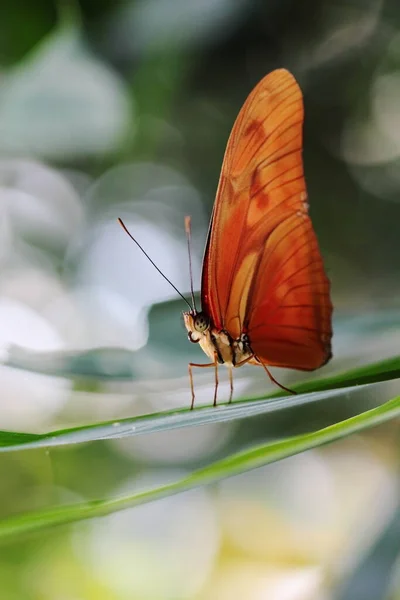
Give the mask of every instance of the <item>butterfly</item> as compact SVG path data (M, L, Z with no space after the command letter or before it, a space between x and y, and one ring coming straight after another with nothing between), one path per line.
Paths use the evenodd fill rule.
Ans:
M330 297L330 283L326 275L316 236L309 216L302 158L302 132L304 115L302 93L293 75L283 68L266 75L248 96L234 124L225 153L204 255L201 284L201 311L197 310L192 286L192 306L157 266L119 219L119 223L162 276L168 281L190 308L183 316L189 340L199 344L211 361L206 364L188 363L193 410L195 398L192 369L213 367L215 371L214 407L217 402L218 366L223 363L229 368L230 403L233 395L233 368L248 364L262 366L272 381L286 391L292 392L276 380L269 371L270 366L310 371L325 365L331 359L332 305ZM190 273L192 282L190 247L190 220L187 216L185 224L188 241Z
M211 361L206 364L188 363L193 409L195 398L192 369L210 367L215 369L214 407L217 403L218 365L225 364L229 370L231 402L233 393L232 369L247 363L263 367L272 381L284 389L289 390L277 382L269 371L270 366L310 371L323 366L331 359L332 305L330 297L330 283L326 275L316 236L308 212L307 194L302 162L302 132L304 115L302 93L293 75L285 69L278 69L265 76L248 96L235 122L227 144L210 224L203 262L201 285L201 312L194 307L183 315L190 342L198 343Z

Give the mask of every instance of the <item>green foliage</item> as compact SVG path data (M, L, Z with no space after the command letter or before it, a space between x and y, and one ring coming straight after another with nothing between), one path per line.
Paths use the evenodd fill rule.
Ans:
M399 356L352 370L342 374L293 386L302 394L282 397L282 392L276 392L268 398L249 399L218 407L200 407L193 410L183 409L135 417L127 419L56 431L41 435L1 432L0 439L0 451L7 451L74 444L83 442L164 431L173 429L246 418L260 414L281 410L342 395L351 400L353 393L361 388L366 390L373 384L400 376L400 361ZM281 440L266 443L237 452L194 471L189 475L166 485L115 499L105 499L69 505L17 515L4 520L0 524L0 538L12 538L41 529L104 515L181 492L259 467L337 440L349 435L380 424L400 415L400 395L377 407L319 430Z

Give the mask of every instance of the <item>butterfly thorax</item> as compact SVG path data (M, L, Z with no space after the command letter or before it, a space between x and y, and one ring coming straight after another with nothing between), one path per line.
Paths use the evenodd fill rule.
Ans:
M191 342L195 343L199 343L202 349L211 360L229 366L238 366L253 355L247 335L243 332L239 339L233 339L227 331L216 328L212 323L209 317L204 312L184 312L184 322L188 332L188 337Z

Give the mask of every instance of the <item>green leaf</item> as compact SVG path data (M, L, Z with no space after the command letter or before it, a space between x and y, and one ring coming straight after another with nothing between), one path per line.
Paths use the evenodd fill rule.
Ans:
M14 432L2 431L0 433L0 453L4 445L5 448L10 447L8 446L12 447L17 444L22 444L22 445L31 443L36 441L39 436L35 434Z
M361 598L364 600L373 600L387 598L388 591L390 590L392 570L399 556L399 546L398 541L400 537L400 507L398 506L393 516L373 546L366 554L361 562L345 581L341 583L335 597L338 600L352 600L355 598Z
M134 506L142 504L203 485L209 484L223 478L241 473L247 470L256 468L331 442L373 426L375 426L400 415L400 395L383 405L320 430L245 450L211 464L195 471L189 475L169 484L116 499L84 502L43 510L31 512L11 517L0 522L0 538L15 538L20 535L58 525L73 523L85 519L102 516Z
M20 450L67 445L92 441L125 437L171 430L186 427L231 421L251 417L326 399L336 397L345 396L355 388L345 388L338 390L334 390L273 399L244 400L230 404L221 404L216 407L208 406L196 408L192 411L187 408L156 413L100 423L64 429L43 434L33 434L0 432L0 452L6 452Z
M265 396L245 399L228 404L221 404L216 407L208 406L196 407L192 412L188 407L144 415L86 425L39 434L0 432L0 452L5 452L43 447L50 447L150 433L220 422L226 422L296 407L323 400L347 395L359 389L363 385L381 382L400 377L400 356L349 370L345 372L319 379L315 379L292 386L299 395L287 396L281 389Z
M132 119L130 104L125 83L116 73L90 53L83 41L79 26L70 20L42 40L21 63L2 75L0 90L0 149L4 154L40 156L64 161L77 156L96 156L115 151L124 139ZM53 86L56 77L58 86Z
M309 392L317 390L324 390L375 383L400 378L400 355L365 365L323 378L317 378L292 386L297 393ZM285 395L284 391L277 391L270 397L276 397Z

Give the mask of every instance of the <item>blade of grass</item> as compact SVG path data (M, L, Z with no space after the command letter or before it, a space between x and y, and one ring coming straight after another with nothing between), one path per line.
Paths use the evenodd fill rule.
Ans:
M245 400L236 402L229 405L223 404L216 407L204 406L192 411L186 408L184 409L155 413L111 421L70 428L32 436L16 433L12 434L0 432L0 453L38 448L54 447L92 441L118 438L172 430L180 428L232 421L256 416L320 401L348 395L364 390L368 385L334 390L262 400L251 401Z
M387 381L400 378L400 356L395 356L386 359L358 367L322 378L314 378L308 381L303 382L290 386L298 393L300 393L342 388L343 387L356 386ZM279 390L268 396L271 398L280 397L285 395L285 391Z
M115 499L84 502L13 516L0 522L0 539L8 539L54 526L73 523L85 519L102 516L197 487L215 482L221 479L247 471L340 439L351 434L382 423L400 415L400 395L382 405L358 415L312 433L297 436L281 441L266 444L237 453L197 470L175 482L146 491Z
M364 385L400 378L400 356L394 357L326 377L299 383L291 386L300 395L287 397L282 390L272 392L267 395L240 400L229 405L222 403L217 409L207 406L197 407L191 412L188 407L113 421L108 421L38 434L11 432L0 432L0 452L14 451L37 447L45 447L84 442L173 429L210 423L223 422L234 420L323 400L333 396L327 391L333 390L335 396L340 394L340 389L344 395Z

